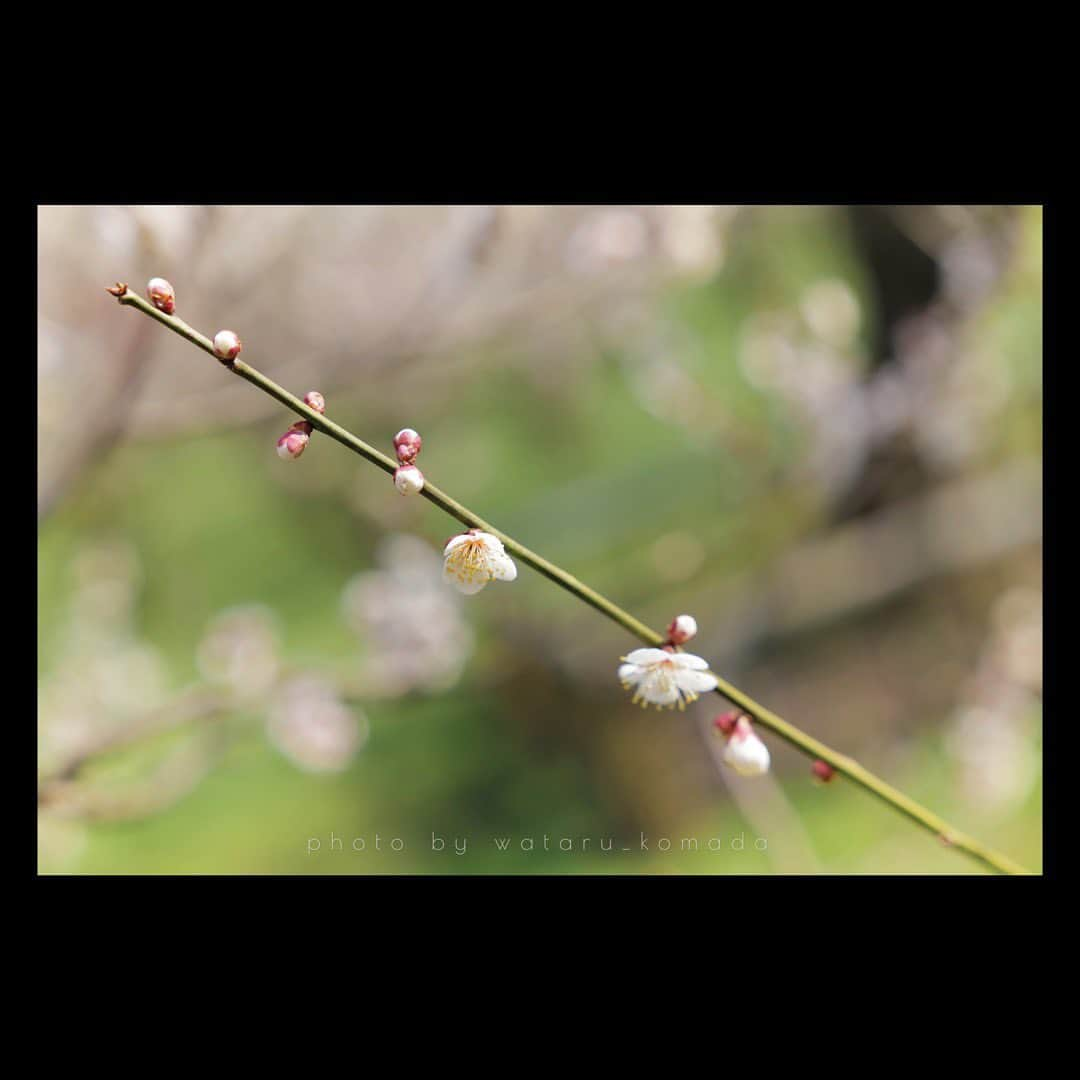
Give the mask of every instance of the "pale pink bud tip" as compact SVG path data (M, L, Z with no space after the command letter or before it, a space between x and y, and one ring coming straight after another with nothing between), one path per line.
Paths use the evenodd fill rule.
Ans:
M282 459L294 460L301 456L309 441L309 435L302 431L291 429L277 440L277 453Z
M676 617L668 627L668 637L670 642L677 645L685 643L694 637L697 632L697 622L692 616L684 614Z
M167 314L173 314L175 307L175 293L172 285L166 280L156 276L150 280L147 287L148 298L155 307Z
M325 399L321 393L313 390L304 395L304 403L317 412L321 414L325 414Z
M216 355L223 359L232 360L239 354L242 348L242 343L236 334L228 329L217 332L213 342Z
M395 486L402 495L415 494L421 492L424 486L424 478L422 473L415 465L404 465L395 470L394 481Z
M734 730L739 716L738 712L734 711L730 711L719 715L713 720L714 727L723 735L730 736Z
M811 770L814 777L818 780L824 783L831 781L836 774L836 770L827 763L819 759L814 761Z
M415 430L407 428L396 433L393 441L398 459L403 465L412 464L422 447L422 438Z

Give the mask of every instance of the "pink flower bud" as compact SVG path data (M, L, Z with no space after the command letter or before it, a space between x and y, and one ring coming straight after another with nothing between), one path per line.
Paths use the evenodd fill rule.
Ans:
M295 460L303 453L309 441L309 434L298 429L294 426L277 440L277 454L284 460Z
M726 736L730 736L734 730L740 714L736 711L732 710L714 718L713 723L718 732Z
M148 298L155 307L167 314L173 314L175 307L175 293L172 285L166 280L156 276L150 280L147 287Z
M213 342L216 355L223 359L232 360L239 354L242 348L242 343L236 334L229 330L221 330L216 335Z
M684 614L676 617L668 627L668 638L670 642L677 645L685 643L694 637L697 632L697 622L691 615Z
M424 478L422 473L415 465L402 465L394 471L394 485L402 495L415 494L421 492L424 486Z
M393 440L398 460L404 465L411 465L422 448L422 438L415 430L407 428L398 432Z
M819 759L814 761L811 770L814 777L822 783L827 783L832 780L836 774L836 770L827 763Z
M313 390L304 395L304 403L317 412L321 414L325 414L325 399L321 393Z

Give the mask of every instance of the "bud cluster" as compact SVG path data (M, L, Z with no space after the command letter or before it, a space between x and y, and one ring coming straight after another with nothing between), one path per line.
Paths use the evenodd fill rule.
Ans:
M306 420L299 420L291 425L289 429L277 440L277 453L283 460L294 460L300 457L308 445L313 428L311 423ZM309 407L320 414L325 414L325 399L319 391L308 391L303 400Z
M393 441L399 466L395 471L393 478L396 489L403 495L416 494L423 490L425 481L422 472L414 463L422 447L422 437L412 428L404 428L396 434Z

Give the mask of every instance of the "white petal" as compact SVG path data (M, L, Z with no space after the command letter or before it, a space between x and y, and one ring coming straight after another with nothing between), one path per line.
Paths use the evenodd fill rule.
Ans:
M510 582L515 580L517 576L517 566L507 554L503 553L491 556L489 563L493 577L499 580Z
M444 565L443 574L443 581L452 585L468 595L478 592L490 579L486 572L471 572L462 567L453 560L448 560Z
M770 765L770 756L767 747L757 736L752 734L742 737L735 736L730 739L724 753L724 761L742 776L758 776L767 772Z
M694 693L702 693L715 690L718 684L715 676L710 672L683 669L677 672L675 680L680 689Z
M469 538L467 534L460 534L451 538L446 545L443 553L444 557L463 543Z
M472 534L474 539L480 542L487 551L491 554L504 554L504 549L502 542L496 537L491 534L484 532L476 532Z
M671 658L670 654L661 649L655 648L640 648L633 651L626 656L625 660L631 663L644 666L660 663Z
M460 581L455 578L451 582L459 591L466 595L474 595L482 590L488 582L488 579L476 579Z
M676 653L671 657L677 667L685 669L698 670L704 670L708 668L708 662L699 656L687 653Z
M639 684L638 689L642 697L650 703L663 706L676 704L680 697L678 688L672 683L647 677Z
M625 663L618 668L618 677L620 681L634 685L638 683L644 674L644 670L635 664Z

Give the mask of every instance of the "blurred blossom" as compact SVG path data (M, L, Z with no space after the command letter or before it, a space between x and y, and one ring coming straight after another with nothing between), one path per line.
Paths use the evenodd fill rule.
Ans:
M972 308L985 301L1000 276L1001 269L991 241L987 235L971 230L961 234L946 245L941 257L944 280L943 291L951 302L962 308Z
M270 609L260 604L227 609L217 614L211 622L197 648L197 662L202 675L208 682L226 685L239 697L252 698L265 694L273 685L279 674L279 637L276 618Z
M794 339L794 328L790 319L778 312L758 312L747 318L743 324L737 356L739 367L750 384L759 389L767 390L790 384L797 379L799 356Z
M134 220L146 238L149 251L153 257L171 262L180 262L189 257L195 236L197 221L206 208L198 206L155 205L134 205L130 211Z
M573 231L567 244L566 261L571 270L581 273L595 273L639 258L647 253L648 231L644 217L637 211L626 209L606 209L592 213Z
M74 581L69 628L69 642L73 650L87 649L100 653L107 639L130 636L140 575L138 559L134 548L124 540L101 541L82 548L73 559L72 566Z
M365 714L357 707L350 708L343 703L335 686L316 677L302 676L283 683L268 715L267 732L273 744L303 770L314 772L335 772L344 770L369 736L369 723Z
M1042 595L1038 589L1015 587L1003 593L996 603L992 615L999 642L1001 662L1005 675L1014 682L1040 692L1042 688L1043 635Z
M885 368L864 388L864 403L875 441L883 442L891 438L908 425L912 412L908 386L903 377Z
M51 673L39 688L39 733L44 757L77 752L88 741L165 701L167 688L166 668L157 649L134 636L133 615L139 568L137 555L129 543L113 540L87 545L71 560L74 584L64 652Z
M831 279L817 282L805 291L800 302L800 309L807 324L815 335L828 344L840 348L846 348L854 343L860 324L860 305L851 288L843 281Z
M975 346L944 323L944 314L932 312L905 320L896 337L900 363L910 389L915 444L927 463L940 470L956 470L975 458L998 434L997 419L1009 402L1013 387L1008 366L998 355Z
M405 534L394 534L381 540L375 560L380 569L358 574L347 583L342 596L343 613L349 626L368 646L363 669L365 684L376 694L399 695L414 689L430 692L445 690L457 682L473 649L472 629L461 617L459 596L443 584L443 559L421 539Z
M723 240L717 218L716 208L712 206L674 205L661 208L661 243L664 251L676 265L687 272L699 274L715 273L722 264L724 255Z
M1042 678L1042 595L1037 589L1014 587L1001 594L994 605L991 618L992 627L974 673L966 701L958 707L949 727L946 746L961 767L960 780L968 796L994 809L1011 809L1028 795L1039 776L1041 765L1037 725Z
M1038 749L1026 724L1022 723L1027 710L1018 701L1012 708L964 707L953 718L946 745L961 767L961 782L966 798L980 803L988 809L1005 810L1013 808L1027 796L1038 778L1041 762Z
M738 350L738 363L748 381L755 387L775 393L791 406L795 419L804 427L808 447L798 466L827 494L842 492L857 475L875 435L867 400L868 392L860 383L861 366L854 357L825 342L826 335L853 337L858 326L858 309L853 295L840 282L826 282L812 288L801 306L808 322L815 319L823 333L817 338L808 337L791 312L758 313L745 321Z
M863 395L858 387L846 385L836 387L821 408L811 416L813 439L801 467L811 474L822 491L830 495L838 494L857 478L870 444L871 431L863 402Z
M91 218L91 228L102 251L111 259L119 264L131 261L135 254L138 235L136 216L124 206L95 206L89 210Z

